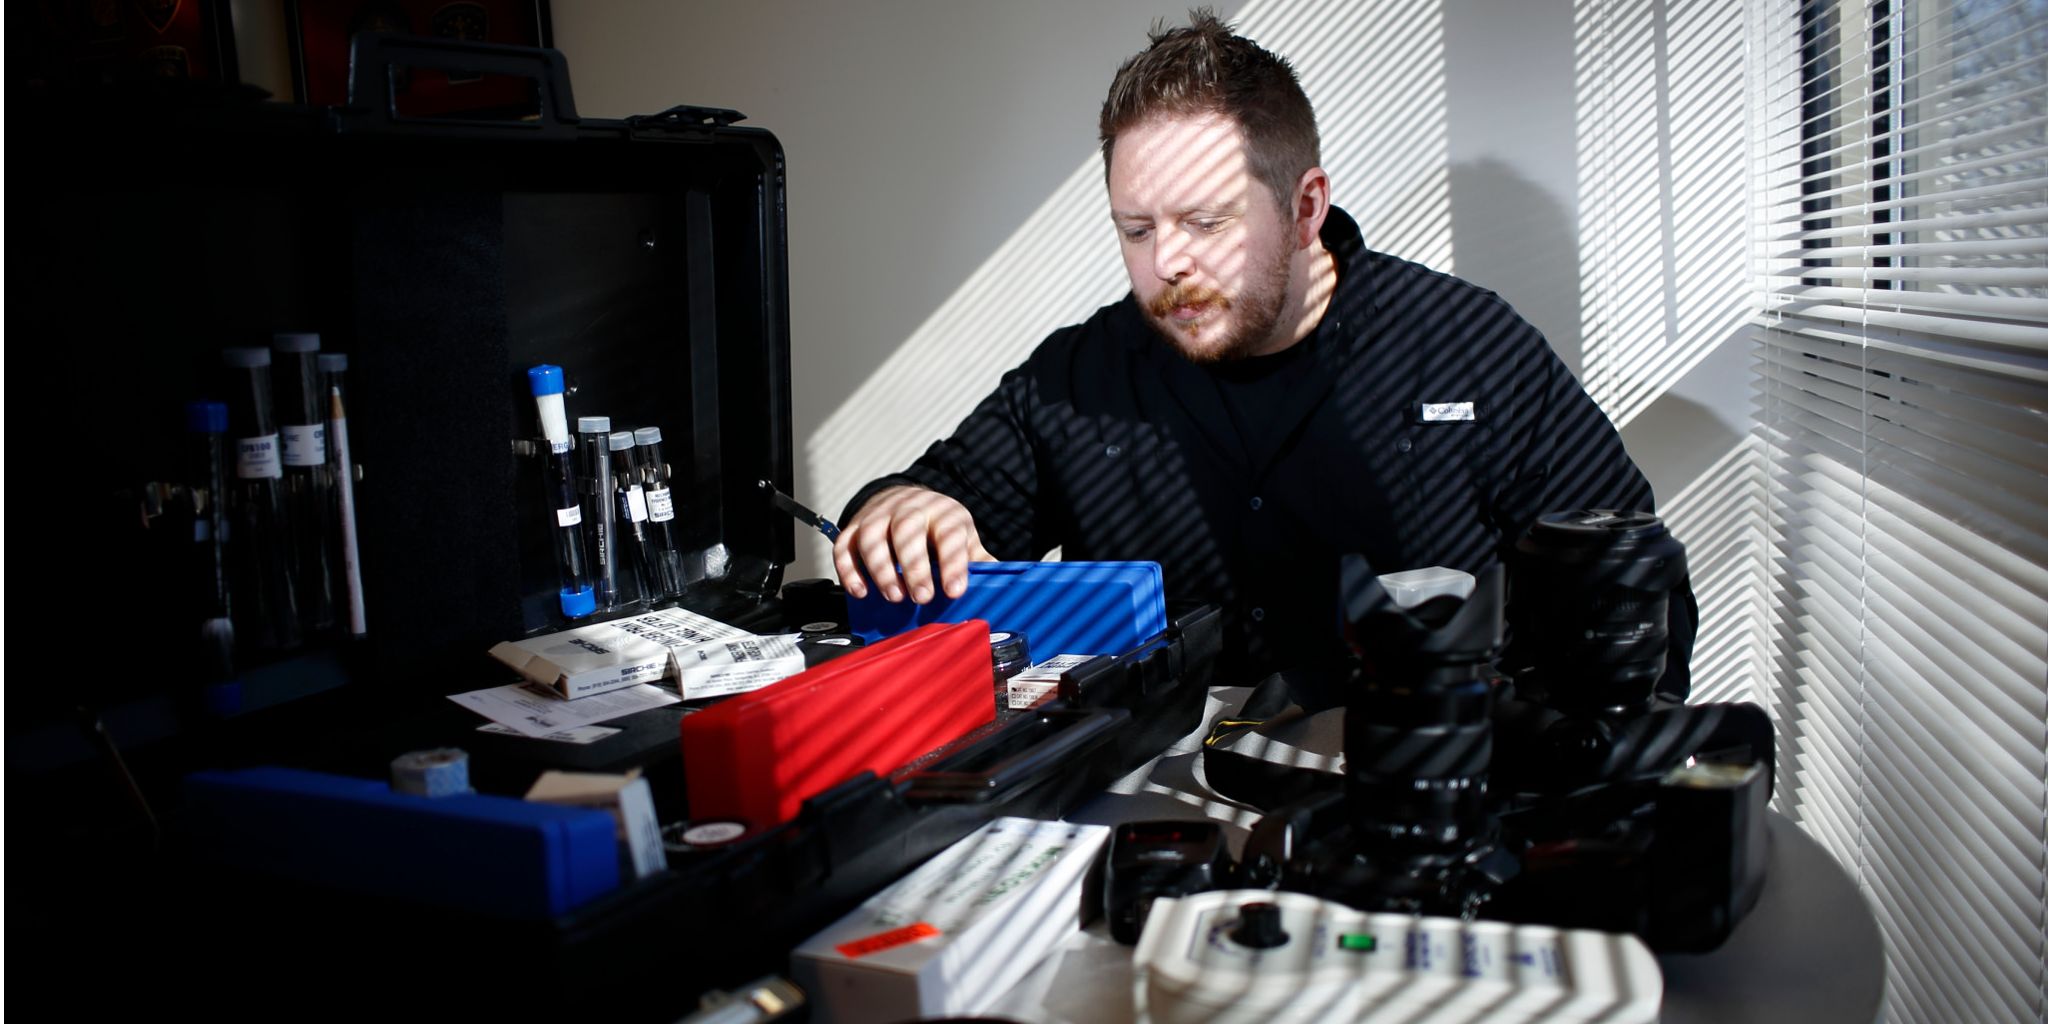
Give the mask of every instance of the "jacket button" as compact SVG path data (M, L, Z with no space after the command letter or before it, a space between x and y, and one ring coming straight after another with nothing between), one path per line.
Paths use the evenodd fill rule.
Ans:
M1256 622L1262 622L1265 617L1265 613L1263 607L1255 607L1250 610L1250 617Z
M1104 452L1105 456L1113 458L1122 455L1122 449L1119 445L1111 444L1105 447Z
M1401 452L1409 452L1412 448L1412 442L1408 437L1403 437L1397 440L1396 445L1397 449Z
M1254 511L1259 511L1262 507L1262 498L1258 496L1253 496L1249 502L1249 507Z

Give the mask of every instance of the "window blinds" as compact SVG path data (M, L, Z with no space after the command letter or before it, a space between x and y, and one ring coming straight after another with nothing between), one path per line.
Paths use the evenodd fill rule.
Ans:
M2048 0L1749 0L1754 213L1751 231L1760 312L1755 382L1758 440L1765 453L1773 707L1780 733L1780 806L1856 874L1878 917L1888 950L1886 1009L1893 1021L2042 1020L2048 1011L2048 597Z

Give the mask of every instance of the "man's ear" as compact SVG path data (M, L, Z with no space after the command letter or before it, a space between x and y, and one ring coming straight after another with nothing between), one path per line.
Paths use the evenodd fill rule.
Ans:
M1297 249L1305 249L1314 244L1327 217L1330 206L1330 180L1322 167L1316 166L1305 171L1298 180L1294 191L1293 208L1295 242Z

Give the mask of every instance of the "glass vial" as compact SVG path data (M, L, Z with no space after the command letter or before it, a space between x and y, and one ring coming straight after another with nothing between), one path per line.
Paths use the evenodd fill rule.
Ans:
M233 473L228 492L228 558L237 642L255 649L276 650L298 646L301 637L284 500L281 442L272 409L271 350L258 347L225 348L221 358L228 377L229 430L233 441Z
M311 634L332 629L335 619L333 558L334 531L332 511L334 476L329 460L326 403L319 389L318 358L321 338L316 333L281 333L273 336L274 378L287 522L298 606L303 627Z
M577 422L580 483L585 527L590 537L590 551L597 604L600 609L613 609L618 603L616 524L610 454L610 419L606 416L582 416Z
M651 564L646 580L662 599L679 598L683 589L683 555L678 534L676 502L670 484L670 470L663 456L661 430L651 426L635 430L635 467L643 488L648 512L647 530Z
M634 451L635 435L630 431L616 431L608 435L611 459L618 544L620 559L619 583L623 599L644 603L652 596L645 580L651 556L647 526L649 515L643 487L637 474Z

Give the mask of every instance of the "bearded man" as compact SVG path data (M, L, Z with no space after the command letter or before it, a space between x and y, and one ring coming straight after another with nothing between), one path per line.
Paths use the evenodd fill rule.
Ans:
M1201 10L1187 27L1153 31L1151 45L1117 70L1099 121L1111 211L1131 293L1051 336L956 428L903 472L870 483L848 503L834 565L849 594L920 602L964 592L970 560L1036 558L1058 546L1069 559L1158 561L1171 598L1220 606L1225 637L1219 682L1250 683L1274 671L1336 664L1341 657L1337 566L1346 553L1363 553L1376 574L1441 565L1475 573L1498 561L1541 513L1591 508L1654 511L1651 489L1611 425L1538 331L1489 290L1364 247L1359 227L1332 203L1313 111L1290 66ZM1659 691L1684 697L1696 611L1688 584L1671 595L1670 649ZM1311 707L1334 697L1296 692Z

